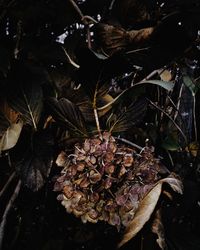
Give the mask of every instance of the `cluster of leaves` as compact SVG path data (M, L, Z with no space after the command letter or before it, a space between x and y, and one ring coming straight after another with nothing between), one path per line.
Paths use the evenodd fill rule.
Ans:
M0 5L0 55L0 152L3 157L8 152L11 157L11 161L23 184L34 191L41 189L49 176L54 160L62 150L71 153L76 142L81 142L87 138L106 130L113 134L134 142L139 148L143 146L147 137L161 156L165 157L165 163L171 170L176 171L184 177L189 170L180 171L179 155L184 154L197 172L199 152L198 139L198 121L196 111L198 100L199 76L199 60L200 60L198 31L200 22L199 17L200 7L198 1L149 1L151 2L133 0L119 1L88 0L84 1L51 1L41 0L36 2L32 0L1 0ZM162 183L160 181L148 195L159 199ZM143 209L138 218L142 215L146 218Z

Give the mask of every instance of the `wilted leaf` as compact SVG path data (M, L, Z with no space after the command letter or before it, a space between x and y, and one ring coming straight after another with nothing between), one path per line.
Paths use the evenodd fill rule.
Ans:
M44 185L46 180L49 175L53 161L53 142L54 144L52 137L45 131L41 131L43 132L36 133L33 138L33 143L32 147L25 157L17 166L17 168L21 176L24 185L31 189L33 191L38 191Z
M142 99L120 110L121 109L118 109L110 116L108 121L107 121L110 133L111 132L120 132L125 131L129 129L142 120L145 114L145 112L147 108L147 101L144 99Z
M16 144L18 140L23 126L23 122L21 121L20 121L17 123L10 124L10 125L7 129L3 134L4 135L0 135L0 152L3 151L8 150L14 147Z
M162 210L158 209L155 214L155 216L152 226L152 232L156 234L157 234L158 238L157 240L156 240L159 246L162 250L166 250L167 248L167 246L165 240L165 236L164 227L162 221L161 215L161 211Z
M78 107L73 103L67 99L66 98L62 98L59 100L58 100L55 98L48 98L47 103L48 107L50 108L50 112L55 121L59 122L64 125L68 128L74 132L84 136L88 135L87 134L86 128L85 126L85 122L83 117Z
M7 102L2 102L0 106L0 152L3 151L10 149L15 146L17 142L21 132L23 125L23 123L20 119L18 122L18 116L19 114L17 113L8 106Z
M124 234L123 238L119 244L118 246L120 247L122 246L130 240L142 229L145 224L149 219L155 208L161 193L162 189L162 184L164 183L168 183L174 191L179 193L182 194L182 182L178 179L177 179L175 174L171 174L170 176L164 179L160 180L142 200L139 204L138 208L133 219L127 227Z
M69 162L69 159L67 155L63 150L58 156L56 160L56 162L57 166L61 167L65 167Z
M181 181L177 175L173 173L171 173L168 177L161 180L159 181L162 183L166 183L170 185L170 186L173 190L174 191L180 194L184 193L183 192L183 185Z
M9 92L8 101L12 108L21 114L25 122L33 126L36 131L37 127L40 117L43 106L43 95L41 86L37 84L30 82L25 82L27 83L22 83L16 88L14 88L12 92Z
M144 225L149 219L155 208L158 200L160 196L162 187L162 183L159 182L144 198L140 203L138 208L132 221L131 222L127 227L122 239L118 246L119 247L123 246L126 243L131 239L141 230Z

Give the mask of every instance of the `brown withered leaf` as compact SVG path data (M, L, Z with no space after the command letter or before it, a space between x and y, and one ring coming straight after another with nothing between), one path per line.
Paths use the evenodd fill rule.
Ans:
M14 147L16 144L18 140L23 126L23 122L21 121L20 121L17 123L10 124L10 125L6 130L0 137L0 152L3 151L8 150Z
M17 142L21 132L23 126L23 122L20 120L19 119L19 113L14 111L15 110L11 109L6 101L2 101L0 104L0 152L3 151L8 150L15 146Z
M119 244L118 245L119 248L129 241L130 240L141 230L144 225L150 218L150 217L154 210L160 196L162 188L162 183L159 182L145 197L140 203L138 208L133 219L129 225L127 227L123 236L123 238Z
M62 124L72 131L81 135L86 136L87 134L84 117L83 117L81 112L77 106L72 102L69 100L65 98L60 98L62 99L58 100L52 97L47 99L47 104L50 110L50 112L55 121L56 121Z
M98 38L98 46L105 52L109 55L112 55L117 52L122 50L126 50L130 48L133 49L143 46L143 43L147 41L151 36L154 30L154 28L153 27L143 28L145 29L127 31L124 29L120 27L116 27L112 25L100 23L96 25L96 35Z
M178 193L182 194L182 183L175 174L171 174L170 176L157 182L155 185L140 202L137 210L133 219L127 227L121 241L118 245L118 248L122 246L130 240L142 229L146 222L150 219L151 215L153 212L159 199L162 189L163 182L164 183L168 183L173 190Z
M133 103L127 107L123 107L120 111L120 108L116 109L116 111L112 113L112 115L108 118L107 123L108 128L110 132L119 132L126 131L130 129L134 126L140 122L141 122L144 117L145 113L147 109L147 102L144 98Z
M64 167L68 165L69 161L69 159L67 155L64 151L61 151L56 160L56 163L58 167Z
M161 249L163 250L167 250L167 246L165 240L165 232L164 227L162 222L161 213L161 209L158 209L155 214L155 216L152 226L152 232L156 234L158 237L158 239L156 241Z

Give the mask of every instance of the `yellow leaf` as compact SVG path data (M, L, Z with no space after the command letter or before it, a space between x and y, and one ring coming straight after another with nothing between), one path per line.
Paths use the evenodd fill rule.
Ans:
M193 157L197 157L197 156L199 152L199 143L197 142L193 142L189 144L187 148L186 146L186 151L189 152L190 152Z
M172 73L168 70L164 70L160 75L161 80L164 81L168 82L172 80Z

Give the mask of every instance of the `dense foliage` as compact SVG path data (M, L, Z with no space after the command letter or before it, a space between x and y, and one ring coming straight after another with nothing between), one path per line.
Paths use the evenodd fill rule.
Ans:
M83 1L63 0L0 0L0 193L1 205L0 248L9 249L87 249L115 249L120 245L127 249L158 249L198 250L200 245L197 233L200 226L199 209L199 184L200 178L199 155L199 118L200 50L200 5L198 0L153 1L140 0L87 0ZM71 215L67 214L56 198L61 201ZM90 226L89 222L97 223Z

